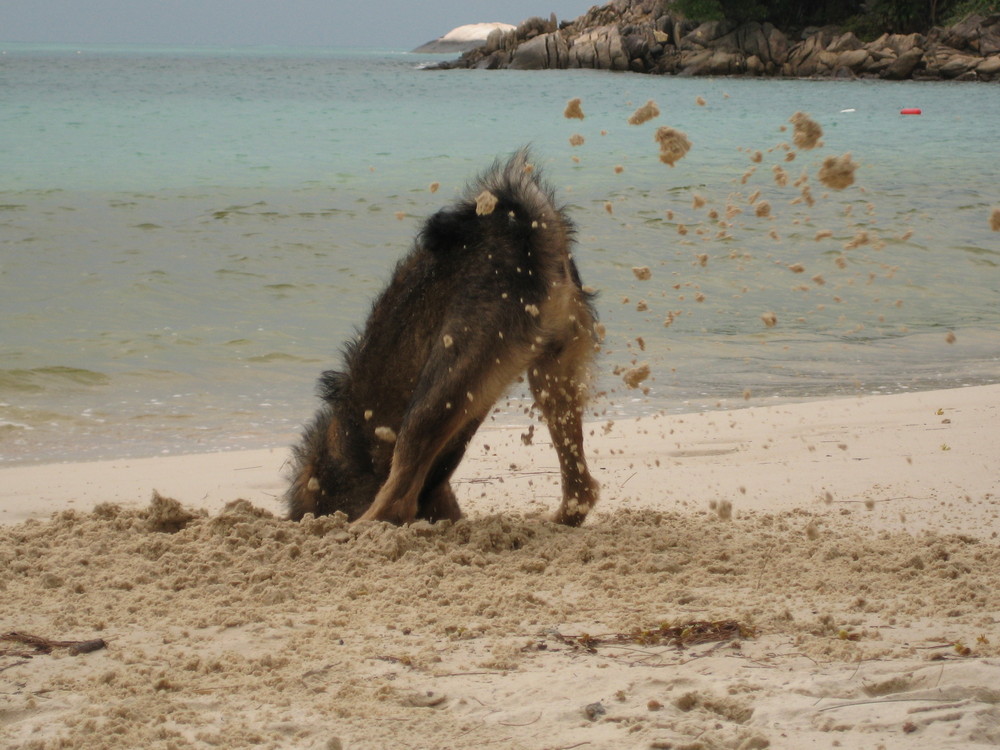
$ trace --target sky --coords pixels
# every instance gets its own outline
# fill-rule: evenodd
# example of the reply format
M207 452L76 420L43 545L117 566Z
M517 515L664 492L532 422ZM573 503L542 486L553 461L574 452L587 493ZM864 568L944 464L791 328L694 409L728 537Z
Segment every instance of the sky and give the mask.
M560 20L573 20L601 0L415 0L1 0L0 5L0 41L13 42L100 44L360 46L408 50L441 36L456 26L472 23L498 21L515 24L531 16L547 17L554 11Z

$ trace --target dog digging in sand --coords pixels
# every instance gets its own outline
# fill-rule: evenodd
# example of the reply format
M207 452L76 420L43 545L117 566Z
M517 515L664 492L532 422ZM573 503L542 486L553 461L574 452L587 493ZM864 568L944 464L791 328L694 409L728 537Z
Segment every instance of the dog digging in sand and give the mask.
M562 501L552 520L574 526L581 524L597 499L598 488L587 467L583 449L582 412L586 400L590 364L596 345L596 315L572 257L573 225L531 163L528 150L520 150L504 164L498 162L467 189L464 198L428 218L408 254L400 260L387 287L375 301L362 334L345 346L343 370L324 372L318 385L323 404L293 451L291 485L285 496L290 520L341 511L353 520L377 520L403 524L419 519L456 521L462 515L449 481L474 434L504 391L525 371L534 399L550 430L561 471Z

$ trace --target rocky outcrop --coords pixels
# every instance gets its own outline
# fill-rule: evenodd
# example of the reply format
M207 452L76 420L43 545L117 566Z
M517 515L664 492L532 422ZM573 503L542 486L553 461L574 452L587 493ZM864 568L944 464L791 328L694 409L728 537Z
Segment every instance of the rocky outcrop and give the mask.
M927 34L887 34L865 44L852 33L833 27L807 28L794 39L769 23L734 24L727 22L694 23L671 14L669 0L614 0L606 5L593 8L575 21L558 24L556 19L531 18L512 30L491 32L484 45L438 67L534 69L596 68L605 70L692 76L746 75L759 76L969 80L1000 81L1000 13L986 17L973 15L951 28L934 28Z

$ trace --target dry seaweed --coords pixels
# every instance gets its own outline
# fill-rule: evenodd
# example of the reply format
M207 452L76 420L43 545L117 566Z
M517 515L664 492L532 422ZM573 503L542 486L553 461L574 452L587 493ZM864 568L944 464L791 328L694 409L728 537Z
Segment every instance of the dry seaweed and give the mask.
M0 636L0 641L18 643L29 648L30 650L11 648L0 649L0 656L14 656L26 658L30 658L35 655L48 654L58 648L67 648L70 654L76 655L99 650L106 648L107 644L103 639L93 639L81 641L64 641L54 640L39 636L11 631Z
M756 634L754 628L740 623L734 620L720 620L718 621L694 621L682 624L672 625L664 623L652 628L637 628L630 632L609 635L595 636L585 633L580 635L570 636L555 632L552 636L562 643L596 654L598 647L607 646L639 645L646 646L655 645L674 646L680 649L704 643L753 638Z

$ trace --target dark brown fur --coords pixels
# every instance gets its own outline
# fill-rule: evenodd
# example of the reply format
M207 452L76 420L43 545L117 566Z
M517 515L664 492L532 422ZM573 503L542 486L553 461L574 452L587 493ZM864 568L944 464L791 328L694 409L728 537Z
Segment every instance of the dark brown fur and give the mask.
M469 188L464 199L430 217L373 307L362 335L346 346L343 371L326 371L319 382L323 404L295 450L292 477L286 500L290 519L343 511L349 518L407 523L419 518L456 520L462 515L448 481L468 443L498 398L525 370L537 405L547 422L560 463L563 497L554 521L578 526L597 499L597 486L587 468L583 451L582 410L586 398L589 363L594 350L595 314L571 256L573 226L522 150L504 164L498 163ZM476 199L485 189L498 199L493 212L478 214Z

